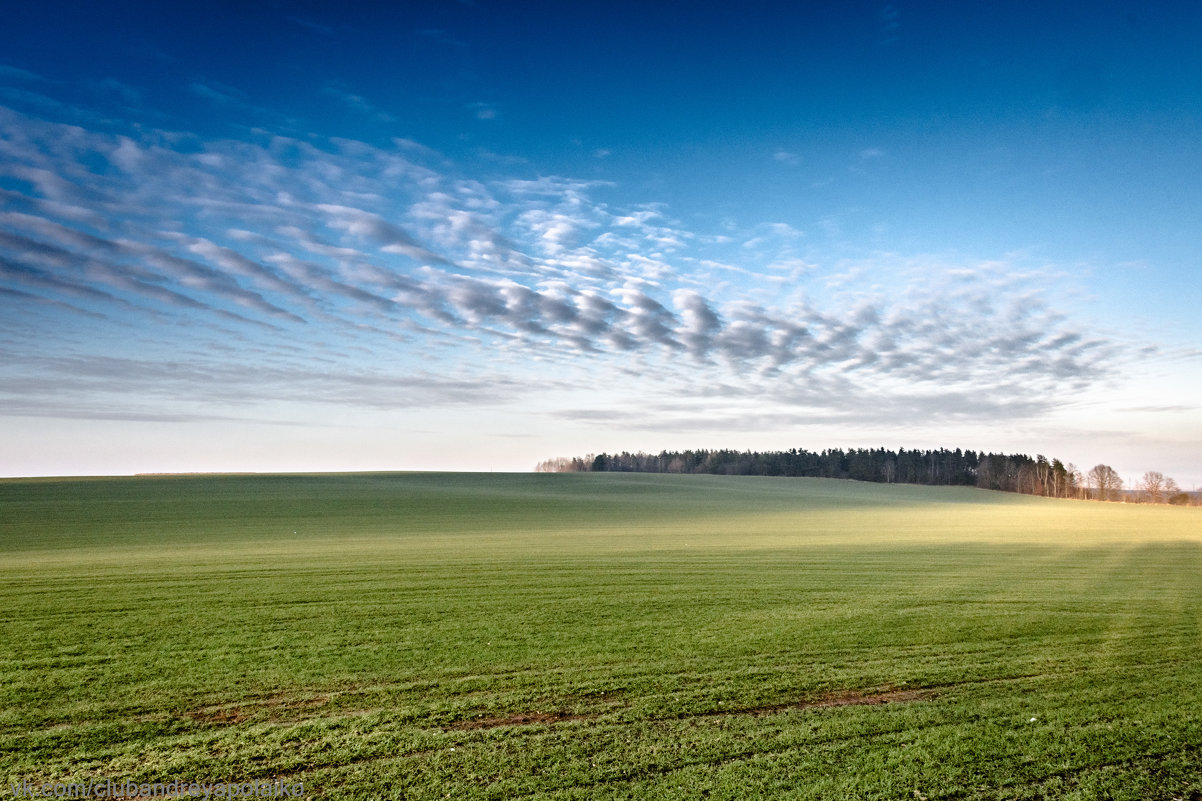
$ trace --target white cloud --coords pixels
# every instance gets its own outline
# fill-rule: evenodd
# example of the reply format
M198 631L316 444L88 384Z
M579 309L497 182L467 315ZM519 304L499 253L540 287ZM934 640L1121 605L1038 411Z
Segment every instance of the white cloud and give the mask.
M556 176L482 181L464 177L435 152L402 140L385 149L349 140L321 142L258 133L247 141L203 141L156 130L113 135L0 111L0 138L10 211L0 215L0 305L39 305L103 331L107 319L173 321L183 342L221 344L217 321L240 340L265 377L281 339L307 359L344 360L346 352L397 361L440 362L469 373L517 351L571 369L586 364L605 375L636 374L642 395L712 392L738 402L768 398L784 418L801 404L812 418L877 420L888 411L930 412L943 402L949 415L986 418L995 413L1038 415L1068 395L1097 385L1123 366L1121 348L1053 304L1056 276L1046 269L1022 271L1015 256L993 261L875 256L856 263L822 264L806 256L806 233L787 221L764 222L716 239L681 224L662 205L615 206L595 198L611 185ZM345 392L321 391L352 405L362 381L344 371ZM101 157L117 169L93 173L83 162ZM69 363L50 359L41 386ZM49 323L27 336L58 342ZM59 376L68 392L83 393L83 385ZM7 390L32 409L14 379ZM213 371L196 374L196 382L221 380ZM712 406L693 415L699 421L719 413ZM250 385L256 365L237 381Z

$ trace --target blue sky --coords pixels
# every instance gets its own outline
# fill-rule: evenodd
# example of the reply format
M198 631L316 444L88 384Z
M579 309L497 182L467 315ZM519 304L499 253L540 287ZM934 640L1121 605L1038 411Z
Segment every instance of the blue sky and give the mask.
M480 3L40 3L9 7L0 37L0 357L0 474L21 475L211 470L528 469L543 458L609 450L688 448L958 447L1056 456L1083 468L1109 462L1129 481L1159 469L1188 487L1202 482L1202 369L1199 262L1202 221L1202 7L1196 3L1003 5L920 3L562 4Z

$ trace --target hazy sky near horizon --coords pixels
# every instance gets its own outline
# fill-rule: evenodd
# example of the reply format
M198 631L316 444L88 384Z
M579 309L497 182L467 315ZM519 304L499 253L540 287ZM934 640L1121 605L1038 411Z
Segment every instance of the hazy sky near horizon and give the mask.
M1202 485L1202 51L1202 3L578 3L56 2L9 4L0 33L0 475L35 475L227 470L528 469L544 458L604 451L691 448L957 447L1056 456L1084 468L1106 461L1130 481L1149 469Z

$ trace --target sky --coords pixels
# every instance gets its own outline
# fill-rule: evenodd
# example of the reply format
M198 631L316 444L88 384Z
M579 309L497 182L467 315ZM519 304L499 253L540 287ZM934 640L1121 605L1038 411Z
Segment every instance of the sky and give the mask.
M1109 463L1130 484L1157 469L1191 490L1202 483L1202 3L574 3L76 2L7 3L0 47L0 475L77 475L209 471L410 470L529 470L545 458L627 450L947 447L1056 457L1083 469Z

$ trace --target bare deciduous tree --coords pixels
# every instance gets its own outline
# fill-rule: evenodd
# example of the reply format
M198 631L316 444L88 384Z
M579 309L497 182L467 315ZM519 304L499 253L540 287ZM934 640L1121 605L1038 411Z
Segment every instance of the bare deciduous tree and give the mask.
M1147 471L1144 474L1138 486L1144 497L1149 503L1160 503L1164 501L1165 481L1165 476L1161 473L1157 471Z
M1168 477L1157 471L1147 471L1143 476L1138 486L1144 500L1150 503L1167 503L1169 499L1180 491L1176 483L1172 478Z
M1087 477L1090 485L1096 492L1096 499L1106 501L1118 499L1123 483L1121 477L1109 465L1099 464L1090 470Z

